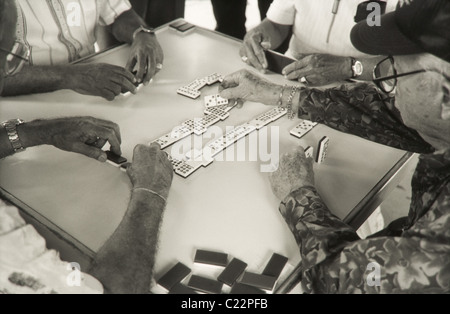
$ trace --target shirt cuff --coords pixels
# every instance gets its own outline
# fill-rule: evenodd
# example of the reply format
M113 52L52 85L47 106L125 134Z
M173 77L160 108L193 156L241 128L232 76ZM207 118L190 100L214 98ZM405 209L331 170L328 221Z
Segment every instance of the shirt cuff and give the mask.
M123 13L131 9L132 8L130 2L127 0L102 0L99 10L100 10L99 24L102 26L107 26L113 24L118 17Z

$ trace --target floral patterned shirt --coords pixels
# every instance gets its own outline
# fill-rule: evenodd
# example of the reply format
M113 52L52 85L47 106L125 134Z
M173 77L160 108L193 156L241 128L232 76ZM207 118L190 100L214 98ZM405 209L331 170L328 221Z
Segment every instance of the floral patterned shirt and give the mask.
M304 89L301 94L301 107L299 115L308 115L310 120L380 143L406 150L422 153L412 181L412 199L409 216L402 224L393 224L384 230L364 240L358 237L355 230L330 213L314 186L305 186L291 193L280 205L280 211L294 235L299 246L302 259L302 287L306 293L437 293L450 292L450 150L440 154L432 154L433 148L420 137L415 131L408 128L402 123L400 116L393 105L394 100L389 97L383 99L372 85L364 84L357 84L328 90Z

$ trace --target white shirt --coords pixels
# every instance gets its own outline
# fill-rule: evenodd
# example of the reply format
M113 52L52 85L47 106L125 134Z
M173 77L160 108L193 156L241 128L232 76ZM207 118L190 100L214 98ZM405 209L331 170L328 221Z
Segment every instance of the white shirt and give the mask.
M357 11L357 6L364 0L343 0L339 1L339 7L330 31L333 18L332 10L336 0L274 0L267 14L268 19L275 23L285 25L293 25L293 36L291 40L288 55L295 57L300 54L323 53L344 56L362 57L367 56L354 48L351 42L350 35L351 30L355 24L354 18ZM398 0L387 0L386 13L395 10ZM329 34L329 42L326 41Z
M128 0L16 0L18 11L18 19L16 31L17 40L26 43L31 49L30 65L49 65L66 64L86 56L95 52L94 45L96 41L95 32L98 25L104 26L112 24L118 16L132 7Z
M17 208L11 206L7 206L4 202L0 200L0 294L48 294L52 293L67 294L94 294L103 293L103 288L100 282L89 275L84 273L75 267L70 263L61 261L57 252L46 248L46 242L31 225L27 225L23 219L19 215Z

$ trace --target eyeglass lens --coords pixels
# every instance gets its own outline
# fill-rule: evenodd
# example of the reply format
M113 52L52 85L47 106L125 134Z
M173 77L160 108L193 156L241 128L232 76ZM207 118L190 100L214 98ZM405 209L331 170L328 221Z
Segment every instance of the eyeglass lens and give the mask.
M23 67L24 63L28 60L29 54L29 50L27 46L19 42L15 42L15 43L11 51L7 56L7 60L6 67L5 71L7 75L11 75L18 72Z
M394 67L394 63L392 58L386 58L385 60L381 61L379 65L376 67L375 72L376 78L387 77L396 75L396 72ZM396 78L391 78L393 79L385 80L379 82L381 88L386 92L392 92L396 85Z

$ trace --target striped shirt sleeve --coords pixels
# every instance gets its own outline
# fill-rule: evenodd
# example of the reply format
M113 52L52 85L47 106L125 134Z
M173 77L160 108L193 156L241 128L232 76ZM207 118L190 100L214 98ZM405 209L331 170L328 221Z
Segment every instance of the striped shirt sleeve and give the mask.
M99 25L104 26L111 25L116 19L119 16L126 11L131 10L131 3L127 0L97 0L97 4L99 15Z

